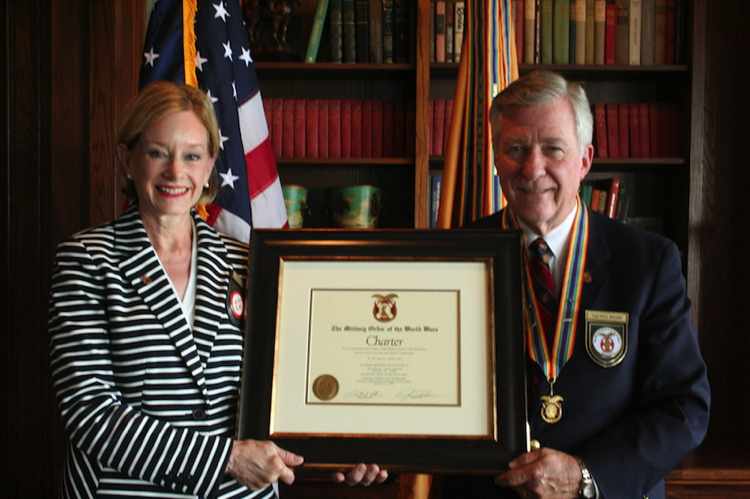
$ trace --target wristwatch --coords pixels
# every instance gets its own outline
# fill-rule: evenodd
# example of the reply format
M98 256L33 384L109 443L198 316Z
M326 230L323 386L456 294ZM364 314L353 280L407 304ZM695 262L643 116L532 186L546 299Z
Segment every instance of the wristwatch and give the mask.
M592 499L596 497L596 488L594 484L593 479L590 472L587 467L582 460L576 458L581 470L582 480L579 490L578 489L579 496L585 499Z

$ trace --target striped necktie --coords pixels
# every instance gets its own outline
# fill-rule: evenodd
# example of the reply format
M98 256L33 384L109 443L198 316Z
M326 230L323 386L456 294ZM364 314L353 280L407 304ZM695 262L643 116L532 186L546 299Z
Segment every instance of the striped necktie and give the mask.
M555 295L555 290L554 279L549 264L549 254L551 253L547 244L542 238L537 238L530 246L532 257L530 263L530 267L532 274L537 305L542 322L542 327L545 335L549 341L553 338L555 333L554 328L558 310L558 301Z

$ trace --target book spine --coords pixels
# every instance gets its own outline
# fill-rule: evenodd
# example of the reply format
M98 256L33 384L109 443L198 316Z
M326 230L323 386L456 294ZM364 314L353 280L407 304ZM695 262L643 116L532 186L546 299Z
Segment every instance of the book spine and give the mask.
M605 65L606 15L606 0L595 0L594 7L594 64L599 65Z
M661 135L660 139L661 145L661 157L675 157L676 155L673 149L674 140L673 139L674 131L670 113L671 109L671 105L667 103L660 103L659 106L660 131Z
M524 46L525 4L525 0L514 0L512 5L513 21L515 32L515 39L517 60L520 64L524 59Z
M575 33L575 44L576 50L575 63L581 65L586 64L587 44L587 0L576 0L576 7L575 11L576 15L575 20L575 24L576 28Z
M597 152L597 157L602 158L609 158L607 143L608 139L607 126L606 108L604 103L595 103L594 108L595 128Z
M666 0L656 0L654 47L654 65L662 65L666 64Z
M382 146L383 153L382 154L384 158L390 158L394 157L394 141L395 137L394 130L394 124L395 120L394 113L394 100L384 100L382 106L383 112L382 114L383 118L382 127L383 131Z
M319 158L319 100L311 99L305 101L306 108L305 111L305 130L306 146L306 156L312 158Z
M343 63L356 63L356 32L355 9L355 0L342 0L342 4L343 52Z
M340 105L340 125L341 147L341 158L348 158L352 157L352 99L342 99Z
M453 2L446 2L445 29L445 62L451 63L453 62L454 40L454 19L455 11Z
M306 157L306 103L304 99L294 99L294 115L293 119L294 123L294 140L293 157Z
M655 30L656 0L642 0L641 5L642 10L641 17L641 65L654 65L655 49Z
M635 158L642 158L640 139L640 128L639 119L638 104L632 103L628 105L629 126L630 144L630 157Z
M283 125L283 110L284 100L280 98L275 98L273 101L273 126L272 124L273 129L272 133L273 139L272 146L275 158L279 158L283 156L282 147L284 134Z
M540 21L541 25L541 40L540 55L542 64L553 64L553 40L554 0L541 0L541 17Z
M383 100L373 100L372 105L372 158L383 158Z
M318 149L319 157L324 158L329 158L329 101L326 99L321 99L318 104Z
M553 0L553 7L552 43L553 59L553 64L569 64L569 54L570 26L569 22L570 16L570 0Z
M542 39L542 4L543 0L535 0L534 34L534 57L533 62L536 64L541 63Z
M359 158L363 157L362 132L362 100L356 99L351 102L351 157L355 158Z
M614 65L616 62L616 51L615 53L616 34L617 5L607 3L606 8L605 44L605 64L610 65Z
M616 211L618 199L620 188L620 179L615 177L611 181L611 182L607 198L607 201L605 213L608 217L614 219L616 215Z
M282 142L282 157L290 158L294 157L295 139L294 99L283 99L283 132L284 138Z
M355 55L357 63L370 63L369 22L369 0L355 0Z
M383 14L382 18L383 28L383 63L394 63L394 0L383 0Z
M585 64L592 65L595 63L595 0L586 0L586 34Z
M446 100L445 109L444 131L443 138L443 156L446 152L446 148L449 141L451 120L452 120L453 101L452 99Z
M535 25L536 13L535 8L537 0L526 0L524 6L524 33L523 58L523 62L527 64L534 64L535 44Z
M410 58L409 56L410 48L410 0L394 0L393 4L394 10L393 18L394 26L393 57L395 63L408 63Z
M342 4L343 0L329 0L330 35L331 39L331 63L341 63L343 60L343 21Z
M397 100L393 102L394 108L394 123L393 127L394 135L394 148L393 153L394 157L401 158L406 157L407 118L406 101L402 100Z
M617 103L607 103L606 106L608 139L608 150L610 158L620 158L619 133L619 116L618 112L619 108Z
M677 0L675 10L675 64L685 64L686 60L685 49L686 34L687 26L686 27L687 11L686 0Z
M638 103L639 111L640 138L641 144L641 155L645 158L652 158L650 140L650 126L649 103Z
M305 63L312 63L316 62L324 25L329 5L329 0L318 0L318 3L314 17L305 58Z
M569 19L568 26L569 24L568 37L568 64L576 64L576 46L577 42L576 29L576 10L577 0L569 0Z
M369 47L370 61L373 63L383 63L383 37L382 21L383 11L382 0L368 0L369 10L368 14L369 24Z
M436 59L435 60L439 63L446 62L446 2L443 0L438 0L436 4L435 31Z
M373 158L372 145L373 124L372 121L372 100L367 99L362 101L362 132L362 155L366 158Z
M641 60L642 18L642 5L641 0L630 0L629 48L629 65L640 65Z
M671 65L675 64L675 55L676 17L676 0L667 0L666 11L666 64Z
M329 153L328 157L333 158L341 158L341 101L337 99L329 100Z
M661 133L660 104L656 103L649 103L649 119L650 133L651 153L651 157L655 158L659 158L663 157L661 145L662 138Z
M462 48L465 29L465 21L466 7L464 1L457 1L455 4L454 29L454 54L453 61L457 63L460 62L462 52ZM522 7L524 0L518 0ZM521 30L521 37L523 34L523 30Z
M630 127L628 105L627 103L619 103L618 107L619 127L619 154L620 158L630 158L630 140L629 133Z
M629 63L629 3L630 0L616 0L617 11L615 35L615 64L620 65L628 65Z

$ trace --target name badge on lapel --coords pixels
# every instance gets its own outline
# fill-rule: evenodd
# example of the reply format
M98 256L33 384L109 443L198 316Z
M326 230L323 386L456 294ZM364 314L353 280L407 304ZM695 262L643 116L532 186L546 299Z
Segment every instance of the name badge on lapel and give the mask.
M591 359L601 367L608 368L618 365L624 358L627 352L628 344L628 329L629 317L628 313L620 312L597 311L587 310L585 314L586 349Z
M233 325L241 329L245 314L245 304L244 287L242 284L242 278L235 272L233 272L229 284L229 289L227 301L227 309L230 320Z

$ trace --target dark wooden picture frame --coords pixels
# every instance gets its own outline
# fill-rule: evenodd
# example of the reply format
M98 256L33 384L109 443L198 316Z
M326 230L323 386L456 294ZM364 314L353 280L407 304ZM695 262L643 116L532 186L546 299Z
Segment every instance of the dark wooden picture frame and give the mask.
M247 306L247 314L243 376L239 412L238 439L272 439L281 447L304 456L306 469L338 468L361 462L374 462L392 471L442 473L495 473L506 469L509 461L528 449L529 441L527 426L525 385L525 351L523 327L522 248L520 231L451 230L329 230L321 229L285 230L255 229L252 234ZM489 326L493 340L489 342L490 372L489 405L493 429L489 438L438 437L418 434L396 437L352 434L333 436L272 434L272 394L274 390L279 307L280 271L285 260L442 261L480 261L486 263L488 291L487 315L491 320Z

